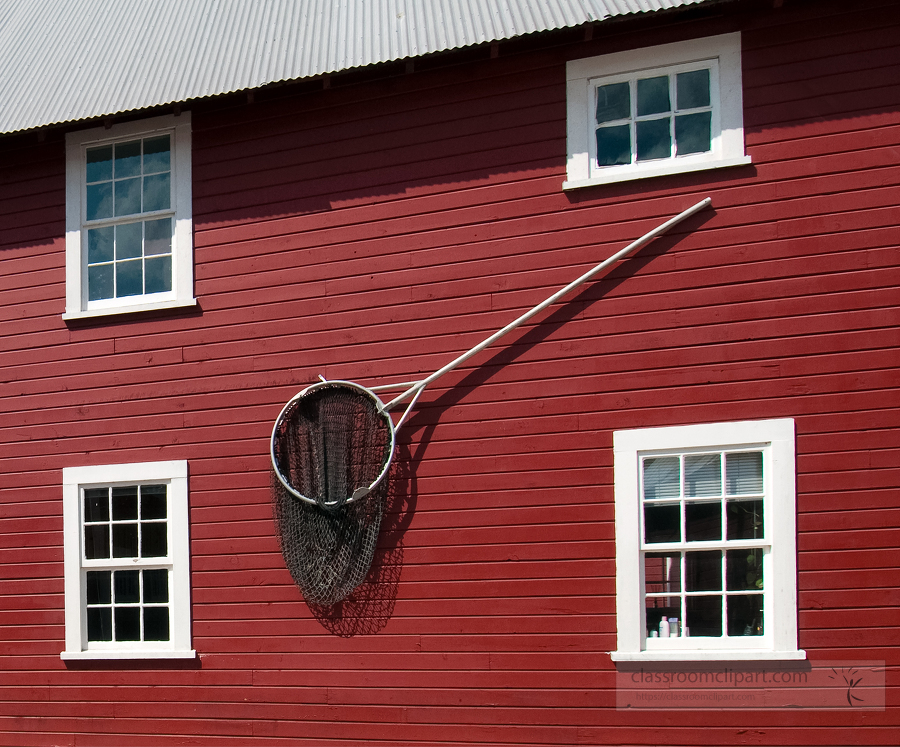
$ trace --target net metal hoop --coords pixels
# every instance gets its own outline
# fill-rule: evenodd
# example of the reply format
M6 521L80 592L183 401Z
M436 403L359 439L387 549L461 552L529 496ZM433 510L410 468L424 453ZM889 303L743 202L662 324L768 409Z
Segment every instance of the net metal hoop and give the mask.
M350 503L370 493L386 476L390 468L396 444L395 426L382 401L374 391L357 383L341 380L323 380L307 387L289 400L282 409L275 422L270 440L270 457L275 476L287 491L296 498L309 504L326 507L333 507ZM282 473L276 454L276 443L285 418L294 408L297 403L314 393L327 388L336 389L352 389L371 399L377 413L385 423L389 437L389 445L385 452L381 471L369 485L360 487L342 501L319 501L298 491L291 485L290 480Z

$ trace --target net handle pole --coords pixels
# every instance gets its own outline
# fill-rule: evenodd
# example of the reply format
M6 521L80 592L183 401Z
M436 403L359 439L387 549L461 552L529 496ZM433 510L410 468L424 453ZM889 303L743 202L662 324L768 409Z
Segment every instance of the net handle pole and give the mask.
M696 204L663 223L597 265L513 321L426 378L414 384L386 404L383 409L387 411L411 395L418 395L428 384L457 367L567 294L590 279L599 272L665 233L674 226L711 204L711 198L707 197Z

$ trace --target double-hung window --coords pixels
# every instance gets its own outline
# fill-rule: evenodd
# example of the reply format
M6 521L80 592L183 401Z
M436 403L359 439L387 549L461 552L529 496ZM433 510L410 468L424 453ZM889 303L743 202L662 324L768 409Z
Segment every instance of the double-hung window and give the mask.
M190 121L188 112L178 117L169 116L67 134L67 226L66 230L67 298L65 319L194 304L192 251Z
M66 650L61 654L64 659L97 658L182 658L196 655L191 651L187 490L187 462L164 462L67 468L63 473Z
M744 154L739 33L718 36L572 61L567 64L568 152L566 188L750 163Z
M797 649L794 464L794 429L792 420L769 420L622 431L614 434L616 514L618 647L613 659L638 660L803 658Z

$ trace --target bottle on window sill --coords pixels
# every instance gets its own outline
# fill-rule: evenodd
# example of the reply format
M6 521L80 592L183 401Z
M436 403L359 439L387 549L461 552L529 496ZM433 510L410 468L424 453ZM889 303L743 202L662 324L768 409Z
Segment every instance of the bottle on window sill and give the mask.
M669 624L667 619L664 615L660 620L659 627L659 637L664 638L668 638L670 633Z

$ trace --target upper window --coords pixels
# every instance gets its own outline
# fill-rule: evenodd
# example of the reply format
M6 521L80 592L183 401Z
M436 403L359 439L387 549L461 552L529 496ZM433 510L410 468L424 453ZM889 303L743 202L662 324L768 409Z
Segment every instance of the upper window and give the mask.
M192 249L190 121L187 112L178 117L170 116L67 134L67 305L65 319L193 304L193 253Z
M741 84L740 35L736 33L572 61L567 64L568 146L567 179L563 188L568 188L749 163L744 153Z
M616 510L618 650L612 655L616 660L693 659L803 658L797 647L795 577L794 421L771 420L625 431L614 434Z
M61 658L110 658L191 657L196 654L190 649L187 484L187 462L177 461L121 465L69 468L63 470L66 648Z

